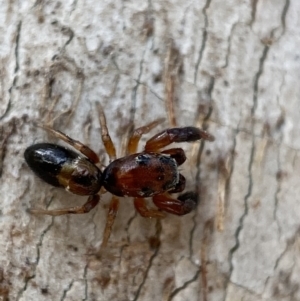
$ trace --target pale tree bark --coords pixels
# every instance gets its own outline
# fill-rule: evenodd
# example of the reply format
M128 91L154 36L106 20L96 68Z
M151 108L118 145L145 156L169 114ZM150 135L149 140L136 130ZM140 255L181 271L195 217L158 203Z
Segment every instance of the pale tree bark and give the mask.
M0 292L1 300L170 300L208 301L263 300L300 300L299 278L300 274L299 236L300 216L300 137L300 90L299 86L300 72L300 2L296 0L283 0L131 1L2 1L0 7L1 35L0 166L1 177L0 194ZM57 217L29 215L26 208L59 208L83 204L85 199L51 187L34 176L25 163L23 153L27 146L37 142L50 141L62 144L35 126L34 122L52 122L54 127L87 144L100 154L103 165L109 164L100 138L99 123L95 105L98 100L104 107L111 135L121 157L133 126L140 126L162 116L167 120L142 139L142 144L153 134L176 123L180 126L192 125L207 128L217 139L212 143L181 144L189 158L181 170L187 179L187 187L198 191L200 202L195 211L183 217L169 215L163 220L145 219L136 214L131 198L121 199L121 205L107 249L98 257L110 197L107 193L89 214Z

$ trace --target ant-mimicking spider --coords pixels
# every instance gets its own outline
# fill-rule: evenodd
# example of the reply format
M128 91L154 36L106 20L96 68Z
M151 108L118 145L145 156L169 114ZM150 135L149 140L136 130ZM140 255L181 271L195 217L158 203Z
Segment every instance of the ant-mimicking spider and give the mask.
M136 153L141 136L156 127L162 120L156 120L145 126L136 129L129 140L127 148L128 155L117 159L114 145L110 137L106 124L106 119L102 107L98 105L100 120L102 141L110 160L110 164L102 170L95 165L100 162L98 155L87 146L48 126L41 126L47 131L75 148L80 154L69 149L56 144L40 143L29 146L25 151L24 156L28 165L37 176L49 184L58 187L62 187L71 192L78 195L89 195L88 200L82 206L51 210L39 209L29 209L30 213L55 216L67 214L78 214L87 213L97 205L100 199L99 192L107 191L113 194L109 209L108 216L101 246L106 246L118 208L118 197L126 196L133 197L136 210L144 217L160 218L165 216L162 211L177 215L184 215L192 211L197 205L197 194L193 192L186 192L173 199L169 194L181 192L185 189L185 178L180 173L178 167L184 163L186 159L184 151L180 148L162 149L175 142L192 142L202 139L213 141L214 137L205 131L195 127L169 128L155 135L147 141L142 152ZM153 202L160 210L147 208L145 197L152 197Z

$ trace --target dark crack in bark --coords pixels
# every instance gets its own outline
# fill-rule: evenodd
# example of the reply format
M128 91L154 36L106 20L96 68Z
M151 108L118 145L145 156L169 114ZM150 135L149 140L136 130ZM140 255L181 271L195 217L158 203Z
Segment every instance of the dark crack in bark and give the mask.
M64 27L66 26L62 27L62 32L67 35L69 36L69 38L66 42L64 46L64 48L68 45L70 44L74 37L74 31L69 27Z
M288 251L290 250L291 246L295 245L296 241L296 240L299 236L300 232L300 229L298 229L293 237L288 240L285 248L278 257L275 263L274 268L274 272L277 269L281 260Z
M14 77L13 82L11 86L8 91L9 91L9 97L8 102L6 108L0 119L1 120L8 114L11 108L12 98L12 92L15 87L16 87L17 79L17 74L19 70L19 54L20 42L20 38L22 26L22 22L21 20L18 24L16 32L16 44L14 53L15 55L15 60Z
M61 298L60 297L60 301L62 301L66 300L67 293L70 291L73 285L74 281L72 280L68 286L63 292L63 294Z
M204 18L204 25L202 42L198 58L196 64L194 76L194 85L197 81L197 79L199 67L201 63L205 47L206 47L207 38L208 32L207 33L208 24L208 20L207 11L209 8L212 0L207 0L205 5L202 11Z
M243 229L244 225L244 220L248 214L249 206L248 202L251 195L252 195L253 181L252 169L255 151L256 149L254 132L255 118L255 114L257 106L258 92L258 87L260 78L263 72L264 63L267 57L268 52L270 47L265 46L261 57L259 61L259 67L254 79L253 92L253 104L251 110L251 116L252 120L251 121L252 143L249 161L248 168L248 173L249 181L248 190L244 198L244 211L239 219L239 223L237 228L235 232L235 245L230 249L229 254L229 267L230 265L228 281L230 281L234 269L233 262L233 257L235 252L239 249L240 243L240 234ZM226 291L224 300L226 299Z
M256 17L257 6L258 0L251 0L251 24L250 22L251 26L254 22Z
M263 53L259 61L259 68L254 80L254 84L253 89L254 93L253 94L253 105L251 109L251 115L253 119L257 107L258 89L258 86L260 78L263 72L264 63L267 57L270 47L266 45L265 44L263 51ZM253 120L252 121L252 136L253 134L253 126L254 128Z
M133 301L137 301L139 299L141 291L143 288L145 284L148 277L149 272L152 266L154 260L157 256L160 249L160 244L157 244L153 254L151 256L142 281L138 288L136 293L133 299ZM155 235L158 240L159 242L160 240L160 236L162 229L161 223L160 219L157 219L156 222L156 235Z
M222 68L227 68L229 63L229 57L231 53L231 42L233 34L234 31L236 27L239 23L237 22L236 24L235 22L231 28L231 29L228 39L228 46L225 59L225 63Z
M35 278L36 274L36 270L40 260L40 250L42 247L44 238L47 233L52 227L54 222L54 218L52 216L51 221L51 223L47 226L41 234L40 237L39 241L36 246L37 252L36 258L34 264L33 262L33 266L32 275L25 278L25 282L23 288L18 292L17 299L15 300L20 300L23 296L24 292L26 291L31 280Z
M74 37L74 32L70 27L62 25L62 24L57 21L53 21L51 24L58 27L63 35L68 36L68 38L67 40L61 48L60 52L62 55L65 51L66 46L70 44Z
M280 262L286 254L291 248L292 247L295 245L297 237L299 236L300 230L299 228L298 230L292 238L288 240L285 248L280 254L276 260L273 270L274 272L276 271L278 267ZM264 284L264 290L262 295L263 295L271 279L274 278L275 273L273 276L268 276ZM290 275L292 275L293 269L296 266L294 265L293 264L292 269L289 274ZM280 272L281 276L282 276L284 272L281 270ZM293 298L290 300L294 300ZM298 291L298 287L297 290L295 291Z
M87 263L84 269L83 276L85 289L84 290L85 295L83 299L81 300L83 301L87 301L88 299L88 282L87 277L88 269L88 265Z
M17 29L16 44L15 51L15 57L16 63L14 73L16 74L19 70L19 55L20 39L21 29L22 25L22 21L21 20L18 24Z
M253 137L252 142L250 157L250 160L248 166L249 185L247 193L244 198L244 211L242 215L239 220L239 224L235 232L235 245L230 249L229 254L229 266L230 264L229 279L230 279L234 268L233 265L233 258L234 254L238 249L240 245L239 236L242 230L243 230L244 222L245 217L248 215L249 206L248 203L249 197L250 197L252 193L253 183L252 172L252 168L255 150L255 142Z
M177 288L172 292L167 300L170 301L178 294L189 286L189 285L197 280L201 271L200 267L195 274L194 277L187 281L181 286Z
M285 5L284 5L281 17L281 21L283 29L282 35L283 33L284 35L286 28L286 18L287 14L290 4L290 0L286 0Z

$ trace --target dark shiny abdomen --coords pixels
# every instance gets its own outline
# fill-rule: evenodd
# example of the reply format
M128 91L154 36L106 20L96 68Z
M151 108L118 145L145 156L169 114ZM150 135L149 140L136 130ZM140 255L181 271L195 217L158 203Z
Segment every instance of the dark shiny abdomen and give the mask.
M47 143L40 143L29 146L25 151L24 156L27 163L34 173L43 180L48 183L54 186L61 186L58 181L57 176L60 172L63 165L67 162L75 159L78 155L73 152L58 145L51 144Z
M39 143L28 147L24 154L25 160L34 173L40 178L52 186L63 187L70 192L81 195L92 195L97 193L100 189L102 185L102 173L94 164L84 157L71 150L58 145L47 143Z

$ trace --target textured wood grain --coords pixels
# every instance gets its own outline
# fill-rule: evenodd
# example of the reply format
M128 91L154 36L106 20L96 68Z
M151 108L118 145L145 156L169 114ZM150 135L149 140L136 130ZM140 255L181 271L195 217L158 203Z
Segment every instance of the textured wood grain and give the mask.
M296 0L282 0L132 1L2 1L0 5L0 73L0 144L0 292L1 300L156 300L181 301L300 300L299 278L300 274L299 235L300 197L300 121L300 55L300 2ZM188 181L188 188L200 190L200 203L196 211L184 217L168 216L160 221L145 219L136 214L131 199L122 199L118 216L106 251L100 257L98 252L105 223L109 194L89 214L78 216L47 217L30 215L25 210L31 207L54 208L83 204L85 199L51 187L37 179L25 164L23 154L25 148L35 142L57 141L35 126L34 122L52 122L54 127L87 144L100 154L103 165L109 164L101 142L96 105L97 101L101 103L107 116L108 126L120 157L134 126L141 126L161 117L167 119L152 134L175 123L179 126L193 125L206 128L217 138L214 143L183 144L189 158L182 170ZM150 132L142 140L150 137Z

